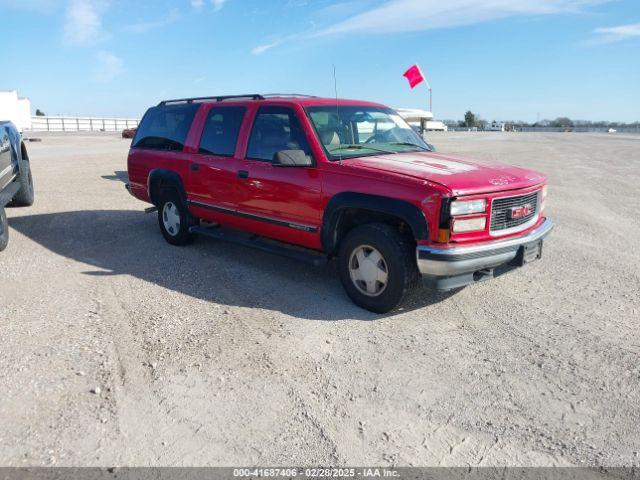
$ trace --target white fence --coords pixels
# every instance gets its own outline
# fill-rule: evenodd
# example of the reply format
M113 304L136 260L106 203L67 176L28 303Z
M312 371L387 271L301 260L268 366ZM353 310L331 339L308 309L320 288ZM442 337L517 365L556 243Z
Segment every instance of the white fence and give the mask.
M33 116L31 123L31 131L36 132L89 132L93 131L112 132L120 131L130 128L137 128L139 123L139 119L111 118L72 117Z

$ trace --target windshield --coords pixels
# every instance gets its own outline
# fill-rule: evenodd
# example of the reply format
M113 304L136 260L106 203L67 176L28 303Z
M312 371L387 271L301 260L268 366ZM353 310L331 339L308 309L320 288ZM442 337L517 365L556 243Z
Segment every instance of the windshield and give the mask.
M382 153L391 154L414 151L429 151L430 149L421 137L394 111L388 108L363 106L337 106L308 107L307 112L315 128L319 138L331 160L343 159L373 155Z

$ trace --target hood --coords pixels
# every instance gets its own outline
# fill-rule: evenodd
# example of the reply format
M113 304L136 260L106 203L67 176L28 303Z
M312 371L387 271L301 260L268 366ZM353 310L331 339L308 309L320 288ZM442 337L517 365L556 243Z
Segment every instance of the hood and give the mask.
M435 182L449 188L455 196L510 190L529 187L544 182L547 177L535 171L513 166L484 161L478 161L431 152L412 152L406 153L360 157L350 159L344 163L354 167L410 176L423 180Z

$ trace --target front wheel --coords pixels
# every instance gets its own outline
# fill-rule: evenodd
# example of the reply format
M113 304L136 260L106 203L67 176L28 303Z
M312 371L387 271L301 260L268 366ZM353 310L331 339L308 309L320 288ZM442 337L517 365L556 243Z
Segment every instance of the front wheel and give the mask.
M409 292L417 285L419 277L415 257L415 250L406 237L393 227L385 224L374 223L360 226L350 231L341 244L338 258L340 277L346 292L353 302L363 308L379 314L386 313L398 306Z
M7 219L5 209L2 207L0 207L0 251L5 250L8 244L9 238L9 231Z
M19 178L20 189L16 194L11 202L10 206L14 207L22 207L33 206L35 197L34 194L34 188L32 175L30 167L30 162L27 160L22 160Z
M191 244L195 240L196 235L189 232L189 228L194 225L194 221L183 200L175 190L168 189L162 193L158 208L158 217L160 229L166 241L171 244L177 246L183 246Z

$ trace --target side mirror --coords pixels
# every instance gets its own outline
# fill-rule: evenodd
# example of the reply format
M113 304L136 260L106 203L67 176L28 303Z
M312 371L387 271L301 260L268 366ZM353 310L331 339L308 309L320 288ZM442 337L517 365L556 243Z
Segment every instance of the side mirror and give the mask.
M279 167L309 167L313 166L313 161L311 157L306 154L303 150L283 150L275 153L273 160L273 165Z

